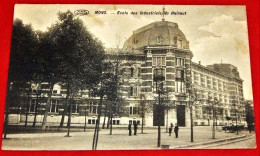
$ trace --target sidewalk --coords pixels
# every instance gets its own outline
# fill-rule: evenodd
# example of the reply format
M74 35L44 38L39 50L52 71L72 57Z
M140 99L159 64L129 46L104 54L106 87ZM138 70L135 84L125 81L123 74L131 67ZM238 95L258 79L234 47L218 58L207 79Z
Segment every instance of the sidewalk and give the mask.
M37 133L15 134L9 134L7 139L3 140L2 147L3 150L91 150L92 144L93 135L94 129L87 129L86 132L71 132L71 137L64 137L66 134L66 132L46 133ZM109 130L103 128L100 132L97 150L120 150L129 149L133 150L148 149L162 149L159 147L157 147L157 136L158 132L156 128L150 128L144 130L144 134L140 134L140 127L139 127L137 136L128 136L128 132L127 128L123 129L113 129L113 135L109 135ZM194 142L192 143L190 141L190 129L181 127L179 131L179 138L175 138L174 133L172 133L172 136L165 132L165 128L161 128L161 145L170 145L170 147L176 147L190 144L195 144L201 142L213 141L215 139L211 139L212 132L210 127L194 127ZM238 136L234 133L228 133L216 131L216 139L222 139L229 138ZM246 131L239 133L239 136L249 133Z

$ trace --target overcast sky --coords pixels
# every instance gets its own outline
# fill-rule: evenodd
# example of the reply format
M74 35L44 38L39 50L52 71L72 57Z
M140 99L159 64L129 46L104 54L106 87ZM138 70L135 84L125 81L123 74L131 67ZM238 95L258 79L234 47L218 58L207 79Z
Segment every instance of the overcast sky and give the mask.
M202 65L206 65L216 63L230 63L238 67L241 77L244 81L244 95L246 99L252 99L252 92L251 75L249 55L248 38L246 12L246 6L201 6L197 5L191 6L178 5L175 6L165 5L165 10L170 13L173 11L186 12L186 15L166 15L165 17L166 21L174 22L178 24L180 28L190 43L190 50L194 53L193 61L196 62L201 61ZM82 9L89 10L89 15L84 16L80 16L91 33L102 41L106 48L110 48L115 47L117 38L120 38L122 41L121 45L123 45L124 41L131 36L134 30L156 21L159 21L163 18L159 15L130 15L131 11L135 11L139 13L141 11L162 11L163 5L97 5L75 5L71 4L67 5L22 5L20 4L15 6L15 11L14 18L20 18L26 23L31 23L35 30L39 30L46 31L49 26L57 20L57 12L62 11L71 10L73 13L75 10ZM107 15L95 15L94 11L107 11ZM127 11L129 15L117 15L117 11Z

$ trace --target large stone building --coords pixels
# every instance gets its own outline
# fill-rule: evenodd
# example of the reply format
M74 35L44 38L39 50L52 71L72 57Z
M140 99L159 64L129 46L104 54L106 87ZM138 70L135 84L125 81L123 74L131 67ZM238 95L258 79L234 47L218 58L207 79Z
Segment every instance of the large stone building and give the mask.
M212 117L212 105L209 100L211 98L216 100L214 107L217 111L217 116L218 124L222 124L226 123L226 115L234 119L238 116L239 121L244 121L245 117L243 111L236 111L239 110L244 110L243 103L243 82L236 67L230 64L216 64L204 66L199 63L192 62L193 54L189 47L189 43L184 34L179 28L177 23L166 21L155 22L134 31L131 37L128 38L121 50L107 50L107 55L114 56L119 56L121 60L120 68L125 70L122 80L121 91L127 112L122 116L113 119L113 124L127 124L131 121L136 121L138 124L142 122L140 112L140 103L144 101L146 104L151 106L157 102L156 82L154 80L155 71L160 68L160 74L164 76L163 88L167 89L167 97L169 102L172 106L168 112L168 116L166 122L171 123L177 123L181 126L190 126L190 113L189 104L190 98L189 94L188 79L191 78L192 88L196 88L196 100L193 105L193 117L195 125L209 125ZM97 113L98 99L89 97L87 91L83 91L79 96L79 102L74 104L72 111L73 114L72 123L83 123L86 110L88 113L87 120L89 124L94 124L96 119ZM62 110L62 104L66 95L66 90L63 86L55 85L50 110L49 122L59 122ZM46 98L48 90L48 84L41 84L41 90L42 90L39 103L43 106L46 102ZM145 114L144 124L148 126L153 126L152 112L148 110ZM36 101L35 99L36 95L32 93L31 98L30 111L33 113ZM39 117L38 121L41 121L42 116ZM86 106L84 110L82 106Z

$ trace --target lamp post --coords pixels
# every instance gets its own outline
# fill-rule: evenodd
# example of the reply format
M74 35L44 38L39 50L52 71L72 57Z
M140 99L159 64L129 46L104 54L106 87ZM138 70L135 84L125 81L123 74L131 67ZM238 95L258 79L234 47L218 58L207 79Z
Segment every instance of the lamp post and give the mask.
M144 117L145 113L144 115L145 111L145 95L142 94L141 97L141 111L142 123L141 132L143 135L144 123Z
M216 120L215 122L216 118L216 105L219 105L219 102L217 98L212 99L209 95L208 100L208 102L210 105L212 112L212 139L215 139L215 132Z
M165 77L163 73L164 73L163 70L165 69L161 68L156 68L155 71L153 79L156 84L156 92L158 95L158 103L160 107L161 103L161 95L163 91L163 82L165 79ZM160 124L159 122L158 129L158 136L157 147L160 147L161 134L160 129Z
M235 101L234 99L233 107L235 112L235 116L236 122L235 120L236 123L235 128L237 136L238 134L238 112L237 114L238 108L238 98L239 97L235 96Z

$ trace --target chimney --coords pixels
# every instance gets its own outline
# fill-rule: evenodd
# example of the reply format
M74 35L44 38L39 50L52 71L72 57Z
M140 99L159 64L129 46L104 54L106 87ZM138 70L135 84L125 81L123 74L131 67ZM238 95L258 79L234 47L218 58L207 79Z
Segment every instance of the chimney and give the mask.
M201 65L201 61L197 62L200 64L198 65Z

